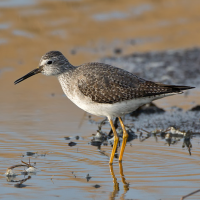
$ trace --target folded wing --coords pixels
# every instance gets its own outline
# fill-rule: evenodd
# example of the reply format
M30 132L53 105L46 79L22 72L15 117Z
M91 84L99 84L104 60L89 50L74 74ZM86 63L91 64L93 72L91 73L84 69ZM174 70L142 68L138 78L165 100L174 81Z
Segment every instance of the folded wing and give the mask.
M178 93L184 90L191 89L194 87L184 86L167 85L160 83L156 83L139 78L137 76L122 69L100 63L89 63L89 65L87 64L82 65L77 68L78 72L82 74L78 77L82 77L78 81L78 86L80 91L86 96L91 98L94 102L101 103L106 103L111 104L127 100L132 100L130 99L152 96L160 95L168 93ZM78 70L82 68L85 70Z

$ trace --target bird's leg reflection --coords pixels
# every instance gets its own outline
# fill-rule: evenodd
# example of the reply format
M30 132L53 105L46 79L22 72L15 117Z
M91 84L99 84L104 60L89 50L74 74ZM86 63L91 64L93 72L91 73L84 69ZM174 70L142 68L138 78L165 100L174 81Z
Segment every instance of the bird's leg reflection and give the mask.
M117 179L114 173L113 166L114 165L109 165L110 167L110 172L113 179L114 186L113 187L113 192L111 194L111 198L109 199L115 199L115 198L119 191L119 182L118 184ZM129 183L127 183L125 178L124 176L122 163L120 162L119 161L119 166L121 179L123 184L124 189L124 193L121 195L123 196L122 199L125 199L123 198L129 189Z
M119 162L119 166L121 179L124 186L124 192L126 193L129 189L129 183L127 183L123 173L123 169L122 162Z
M113 192L111 194L111 199L115 199L115 197L119 190L119 183L117 182L117 178L115 176L113 169L113 165L110 164L109 167L110 165L110 172L113 179L114 186L113 187Z

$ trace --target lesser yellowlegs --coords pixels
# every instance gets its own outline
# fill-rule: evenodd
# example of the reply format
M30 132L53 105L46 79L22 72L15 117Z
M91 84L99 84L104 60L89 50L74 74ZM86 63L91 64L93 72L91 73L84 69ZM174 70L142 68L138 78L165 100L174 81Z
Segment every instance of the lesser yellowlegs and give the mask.
M41 73L48 76L56 76L58 79L64 92L69 99L79 107L89 113L100 116L107 116L114 134L114 143L110 159L110 164L112 164L118 141L118 136L112 120L113 117L118 117L123 130L123 140L119 160L122 161L122 159L128 136L121 117L122 116L135 110L140 106L144 104L149 103L154 100L175 94L182 93L182 90L191 89L195 87L186 86L168 85L145 80L145 79L140 78L135 75L124 70L110 65L96 62L83 64L79 66L73 66L60 51L51 51L42 56L41 61L40 59L39 67L19 79L14 82L16 84L36 74Z

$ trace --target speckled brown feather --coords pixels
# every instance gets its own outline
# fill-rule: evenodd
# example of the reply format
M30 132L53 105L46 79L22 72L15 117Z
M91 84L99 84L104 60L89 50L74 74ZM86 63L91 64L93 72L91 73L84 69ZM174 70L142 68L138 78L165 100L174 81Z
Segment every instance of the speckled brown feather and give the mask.
M79 75L78 86L79 90L86 96L91 98L94 102L101 103L106 103L111 104L122 101L134 99L136 98L147 97L169 93L176 93L180 92L185 89L190 89L191 87L184 86L164 85L166 84L156 83L139 78L133 74L126 71L122 69L114 67L113 66L101 63L88 63L80 66L74 71Z

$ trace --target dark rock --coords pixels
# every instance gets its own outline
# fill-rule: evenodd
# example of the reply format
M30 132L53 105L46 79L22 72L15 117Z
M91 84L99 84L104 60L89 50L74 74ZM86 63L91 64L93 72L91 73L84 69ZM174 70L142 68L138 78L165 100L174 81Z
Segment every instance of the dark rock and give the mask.
M97 184L96 184L92 187L96 188L100 188L101 186Z
M190 109L190 111L200 111L200 105L198 105Z
M27 157L28 156L32 156L36 154L35 152L26 152Z
M165 110L156 106L155 104L151 103L150 104L146 104L140 107L136 110L129 114L132 116L137 117L141 114L143 113L146 114L152 114L157 113L157 114L166 112L165 111Z
M70 140L70 137L64 137L65 140Z
M121 54L122 53L122 49L120 48L115 48L114 51L115 54Z
M86 177L87 183L92 177L91 178L89 174L88 173Z
M75 146L77 143L71 141L71 143L70 141L68 145L71 146Z
M80 140L78 139L81 137L77 136L75 138L76 140Z
M14 187L19 188L27 187L26 186L26 185L19 183L18 183L14 185Z
M101 146L102 142L103 141L97 141L91 140L91 145L94 146Z
M22 173L21 171L21 175L28 175L28 172L27 171L23 171Z

